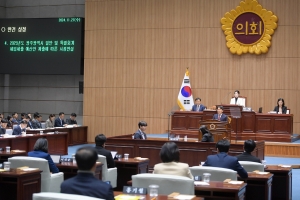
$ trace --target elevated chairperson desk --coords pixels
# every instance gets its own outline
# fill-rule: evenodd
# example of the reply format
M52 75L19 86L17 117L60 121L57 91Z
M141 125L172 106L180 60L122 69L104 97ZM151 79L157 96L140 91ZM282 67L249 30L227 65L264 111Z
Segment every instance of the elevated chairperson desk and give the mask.
M117 172L118 176L117 177L117 188L114 190L121 191L123 190L123 186L126 186L128 181L132 179L131 176L134 175L142 173L148 173L149 165L149 159L143 160L139 160L131 158L127 159L127 160L123 158L124 159L116 160L115 161L115 165L117 168Z
M70 162L61 162L63 163L56 164L56 165L59 170L59 171L64 173L64 180L71 178L77 175L78 168L76 163ZM99 162L97 162L96 165L95 173L95 177L100 180L102 180L102 166L103 164Z
M67 132L68 134L68 145L70 146L79 144L83 144L87 143L87 131L88 127L86 126L77 126L79 127L74 127L68 128L64 127L60 128L40 129L34 129L26 130L26 133L29 134L35 134L40 133L41 130L45 133L58 131L59 132Z
M243 200L245 196L246 188L247 184L246 183L238 184L232 184L221 182L212 181L208 183L210 184L208 185L203 185L195 186L195 195L206 198L205 199L205 200L209 199L210 200L220 200L224 199L229 200Z
M136 157L149 158L149 170L153 169L154 165L161 162L159 155L160 150L164 143L168 142L168 140L163 138L155 139L148 138L147 140L136 140L132 139L132 134L112 137L107 138L106 144L105 146L107 150L116 151L120 154L128 153L130 157ZM217 154L215 143L203 142L195 142L198 140L188 139L187 143L182 140L180 141L174 141L177 145L180 151L180 162L188 163L191 166L198 166L201 161L205 161L208 155ZM264 151L265 145L264 141L257 141L256 149L251 153L263 160L264 158ZM243 153L243 144L231 144L229 154L234 156Z
M0 172L0 199L7 200L31 200L32 198L33 193L37 193L41 192L41 171L37 169L38 170L30 171L23 171L15 169L11 169L10 171L6 172Z
M267 168L264 170L271 173L275 176L273 176L272 189L272 200L291 200L292 198L292 168L290 167L283 167L275 165L267 165Z
M43 135L38 134L22 136L11 137L5 138L0 138L0 148L5 149L6 146L10 146L12 151L17 149L21 150L25 150L27 152L32 151L35 143L38 138L45 138L48 140L48 144L49 154L63 155L67 155L68 153L68 134L66 133L61 132L57 134L41 134Z
M273 174L269 173L270 174L257 174L253 172L248 172L248 177L247 179L243 179L239 177L238 176L238 180L241 180L247 183L246 192L246 199L249 200L271 200L273 199L271 195L272 187Z
M236 138L239 140L254 139L258 141L260 140L280 142L292 142L293 140L292 136L293 132L293 114L266 114L256 113L252 111L241 111L241 118L238 119L232 118L231 125L232 131L231 135L231 139L234 140L236 136L236 129L238 133ZM171 134L185 134L190 135L195 138L199 131L199 121L207 120L211 119L216 112L215 110L204 110L203 112L181 111L177 111L172 115L171 130ZM230 107L238 107L242 110L242 106L228 105L224 105L224 114L230 116Z

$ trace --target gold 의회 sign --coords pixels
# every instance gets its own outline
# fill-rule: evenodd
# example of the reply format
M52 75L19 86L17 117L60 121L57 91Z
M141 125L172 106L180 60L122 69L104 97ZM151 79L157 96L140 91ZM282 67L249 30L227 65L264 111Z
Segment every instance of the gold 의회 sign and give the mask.
M245 0L241 1L239 6L229 12L226 12L225 15L221 20L222 28L226 36L227 46L232 54L236 54L240 55L244 53L252 53L259 54L268 52L268 48L272 45L270 41L275 29L277 28L277 24L278 18L272 12L265 9L255 0Z

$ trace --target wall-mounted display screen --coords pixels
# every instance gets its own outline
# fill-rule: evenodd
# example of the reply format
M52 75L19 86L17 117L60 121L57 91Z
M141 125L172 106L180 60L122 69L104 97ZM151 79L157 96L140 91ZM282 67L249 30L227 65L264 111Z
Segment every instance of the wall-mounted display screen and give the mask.
M84 19L82 18L72 17L74 18L31 18L9 19L0 19L0 73L3 74L76 74L83 74L84 48Z

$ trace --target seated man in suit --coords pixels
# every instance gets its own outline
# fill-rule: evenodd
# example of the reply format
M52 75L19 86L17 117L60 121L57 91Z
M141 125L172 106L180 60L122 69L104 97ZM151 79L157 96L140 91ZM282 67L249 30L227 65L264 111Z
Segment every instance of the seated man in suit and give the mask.
M25 120L29 123L27 125L27 129L33 129L32 123L31 119L29 115L25 115Z
M20 123L18 121L18 113L17 112L13 112L12 115L12 121L11 119L12 123L16 124Z
M217 110L217 114L214 114L213 119L215 119L219 121L228 121L227 115L223 114L223 106L218 106Z
M66 123L69 125L75 125L76 127L77 123L76 119L77 115L75 113L71 113L71 114L70 118L66 119Z
M63 127L67 126L66 122L64 120L64 112L60 112L59 115L59 117L55 119L54 126L55 127Z
M22 132L26 132L27 122L28 121L23 120L19 123L21 124L17 126L13 129L13 131L12 135L22 135Z
M115 163L113 159L112 155L110 151L105 149L104 146L105 148L106 136L103 134L98 134L95 138L95 144L96 144L95 148L98 154L102 155L106 157L107 164L107 168L113 168L115 167Z
M192 106L192 110L190 111L197 111L197 112L205 110L205 106L201 104L201 100L198 96L196 99L195 97L195 105Z
M82 147L77 150L75 157L77 163L78 169L77 175L64 181L61 185L61 193L73 194L89 196L102 199L110 200L114 200L114 196L112 187L108 184L101 181L94 176L96 166L96 162L98 158L98 155L96 151L93 147Z
M36 115L34 120L32 120L32 124L31 122L33 129L42 129L41 120L42 122L42 117L39 113L38 115Z
M254 141L251 139L244 141L244 153L241 153L243 154L237 156L239 162L240 161L248 161L261 163L260 159L252 155L251 156L251 152L255 149L256 145L255 141Z
M227 139L221 139L223 140L218 141L216 145L218 154L214 155L209 155L207 158L207 159L203 165L204 166L220 167L223 168L231 169L237 172L241 178L246 178L248 177L248 173L245 170L239 163L237 158L233 156L228 155L227 152L229 151L230 143Z
M147 127L147 123L144 121L140 121L138 124L139 129L134 133L134 137L132 138L137 139L145 139L143 140L147 139L147 136L145 132L143 131L145 131Z
M2 119L0 123L0 135L7 133L6 132L7 120L6 119Z

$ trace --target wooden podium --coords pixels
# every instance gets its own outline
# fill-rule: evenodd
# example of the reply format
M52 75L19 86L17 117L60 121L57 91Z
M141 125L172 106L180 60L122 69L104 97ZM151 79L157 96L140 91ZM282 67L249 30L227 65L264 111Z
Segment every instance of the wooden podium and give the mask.
M216 142L220 140L225 137L229 139L230 141L231 137L231 125L230 123L216 120L211 119L209 120L205 120L199 121L199 125L202 126L202 125L206 125L206 126L210 131L213 135L214 141ZM199 131L198 138L200 142L202 138L202 133Z

